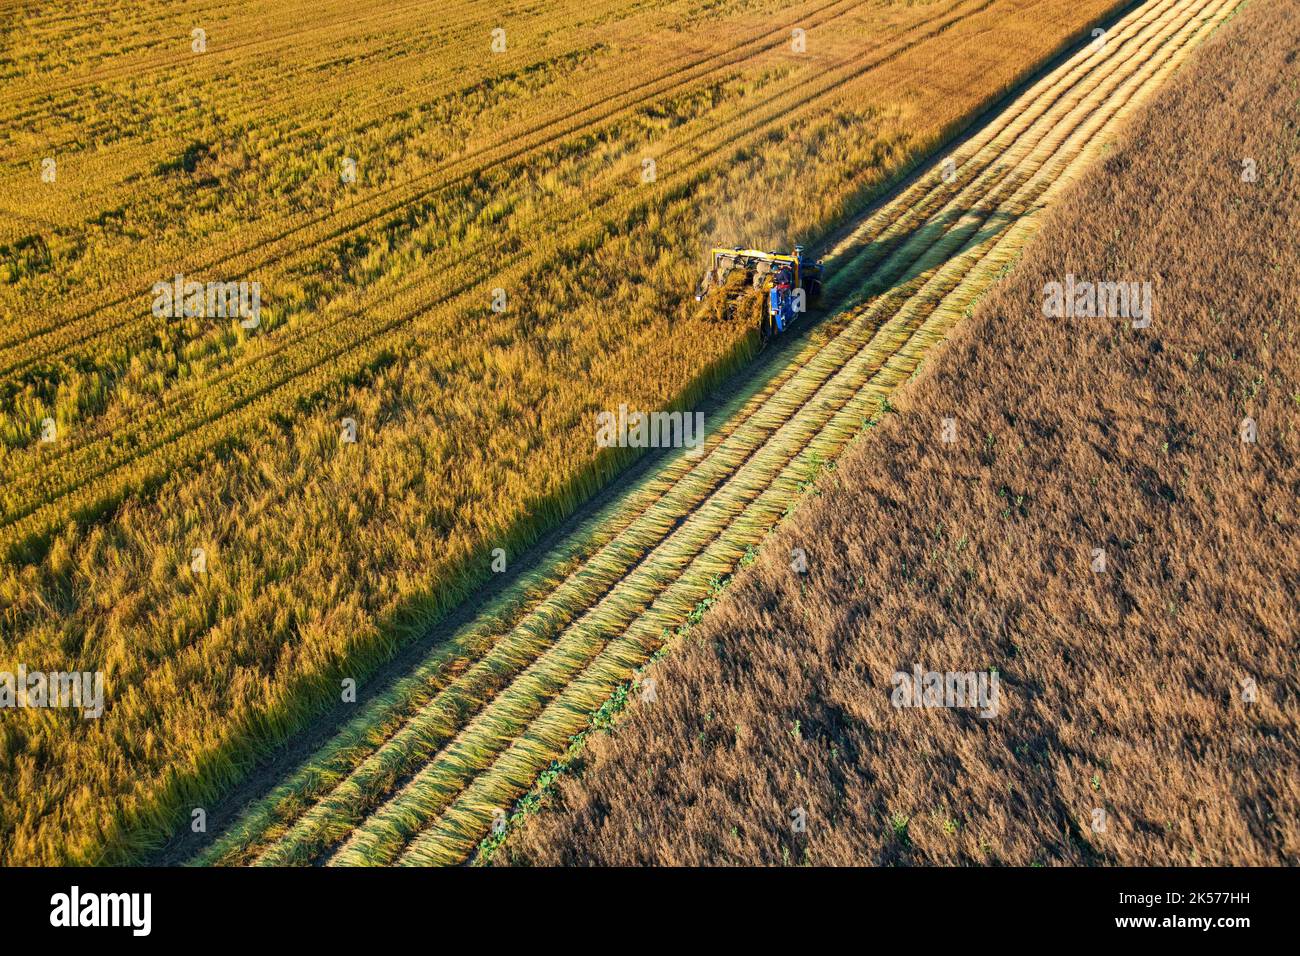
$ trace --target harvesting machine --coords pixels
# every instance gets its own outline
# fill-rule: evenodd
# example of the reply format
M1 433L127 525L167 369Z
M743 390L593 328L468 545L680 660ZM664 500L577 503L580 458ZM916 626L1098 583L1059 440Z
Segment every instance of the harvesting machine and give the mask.
M696 292L696 302L711 294L723 297L720 313L729 316L735 313L738 302L755 291L762 297L763 303L758 321L762 339L783 333L805 308L807 301L819 297L824 270L821 261L812 262L805 259L802 246L796 246L792 254L786 255L752 249L730 248L714 248L711 253L710 264Z

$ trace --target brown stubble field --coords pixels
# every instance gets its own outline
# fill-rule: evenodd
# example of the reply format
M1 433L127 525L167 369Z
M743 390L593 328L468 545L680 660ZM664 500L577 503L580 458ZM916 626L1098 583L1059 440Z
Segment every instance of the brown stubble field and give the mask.
M653 703L632 692L628 712L609 734L595 733L545 804L492 858L497 862L545 864L1288 864L1300 858L1298 533L1300 370L1296 349L1300 254L1300 12L1292 3L1258 0L1229 21L1133 120L1103 161L1063 196L1015 271L992 291L873 428L855 443L697 626L643 676L655 679ZM1153 282L1153 325L1135 330L1127 319L1043 317L1044 288L1067 277ZM1000 712L987 720L966 709L894 709L891 675L918 665L933 671L997 671ZM806 576L789 567L793 548L808 553ZM943 418L956 419L955 442L942 441ZM803 809L807 828L794 832L791 813ZM1246 418L1258 428L1253 443L1242 438Z

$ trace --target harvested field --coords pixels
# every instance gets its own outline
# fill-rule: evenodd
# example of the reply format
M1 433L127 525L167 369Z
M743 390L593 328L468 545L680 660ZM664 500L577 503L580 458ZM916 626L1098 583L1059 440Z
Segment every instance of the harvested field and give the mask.
M1235 8L1215 0L1164 0L1144 4L1109 27L1104 42L1082 47L1031 84L952 152L921 172L914 183L855 224L828 251L828 300L844 306L804 338L784 341L764 362L771 374L756 377L717 413L701 456L676 454L591 519L427 660L245 813L197 856L201 862L235 864L445 864L465 861L635 669L649 659L763 537L822 466L879 413L888 397L1018 256L1042 209L1105 147L1114 131Z
M996 285L866 434L853 444L696 626L639 680L654 679L653 703L634 691L612 732L591 734L573 766L496 852L494 861L534 864L957 864L1286 865L1300 860L1300 672L1295 655L1300 582L1300 360L1296 359L1300 253L1300 8L1281 0L1256 0L1229 21L1106 147L1103 159L1056 200L1010 278ZM1045 317L1053 283L1146 280L1154 285L1149 327L1133 316ZM898 707L897 677L919 667L942 674L982 673L999 679L997 714L983 718L973 707ZM794 548L807 553L805 575L789 566Z

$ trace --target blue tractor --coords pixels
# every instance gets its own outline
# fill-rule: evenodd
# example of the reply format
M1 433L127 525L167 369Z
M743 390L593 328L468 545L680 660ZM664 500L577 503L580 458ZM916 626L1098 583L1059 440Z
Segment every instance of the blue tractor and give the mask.
M735 301L755 290L765 297L766 303L760 322L760 334L764 340L784 332L806 308L807 302L818 297L822 288L823 270L822 261L812 262L805 260L802 246L796 246L792 255L787 255L751 249L715 248L711 254L711 264L696 292L696 300L701 301L712 291L729 296L728 307L734 307Z

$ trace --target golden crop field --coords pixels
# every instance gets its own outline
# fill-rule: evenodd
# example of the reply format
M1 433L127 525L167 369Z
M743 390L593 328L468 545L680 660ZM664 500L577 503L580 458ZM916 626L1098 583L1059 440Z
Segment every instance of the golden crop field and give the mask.
M630 453L596 449L590 421L600 409L684 407L754 352L752 333L712 321L688 300L710 244L780 247L825 240L845 218L1114 6L1116 0L845 0L807 3L604 0L528 4L216 1L182 12L163 2L92 4L84 1L4 8L0 138L0 669L103 671L107 709L98 721L54 710L14 710L0 725L0 832L7 862L96 862L132 859L160 844L188 819L188 807L218 799L267 751L338 699L341 678L363 678L488 576L493 548L516 556L626 465ZM186 283L257 283L257 321L157 307Z

